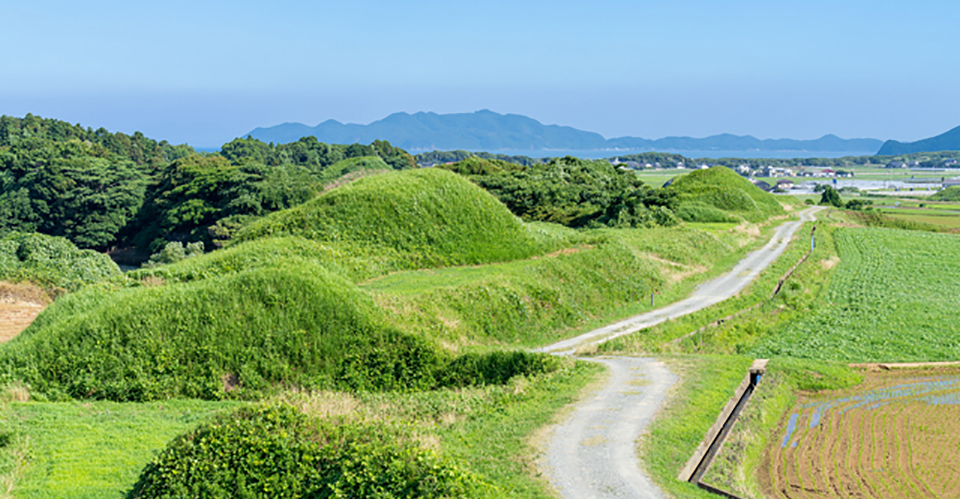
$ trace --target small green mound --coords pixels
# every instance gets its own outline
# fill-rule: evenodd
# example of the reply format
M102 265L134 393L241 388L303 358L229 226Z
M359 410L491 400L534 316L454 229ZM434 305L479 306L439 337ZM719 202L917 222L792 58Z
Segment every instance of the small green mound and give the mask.
M119 267L107 256L91 250L80 250L71 242L65 238L33 233L19 233L13 232L0 239L0 280L19 281L29 281L44 286L52 286L75 290L85 285L98 282L121 275Z
M522 171L527 167L496 159L485 159L474 156L472 156L461 161L451 164L437 165L437 167L463 175L490 175L507 171Z
M177 438L144 469L129 497L139 499L168 499L185 497L224 498L397 498L431 498L468 497L478 484L478 480L434 452L422 448L401 430L384 425L352 423L337 424L309 417L287 405L261 408L245 408Z
M322 172L321 179L323 181L334 180L342 176L356 171L365 170L378 170L391 171L394 169L378 156L361 156L359 157L349 158L341 160L329 166Z
M438 169L424 169L367 177L329 192L299 206L270 215L240 231L235 240L244 241L279 235L298 235L312 240L333 242L346 241L369 245L418 256L423 266L490 263L525 258L541 252L544 248L531 231L490 194L458 175Z
M960 201L960 186L951 186L939 191L932 195L927 198L932 201L943 201L956 202Z
M764 192L729 168L719 166L701 170L697 170L677 178L667 189L677 193L680 203L679 210L692 217L701 215L716 219L717 214L703 209L703 205L711 206L716 209L742 218L751 222L760 222L772 216L781 215L786 213L773 195ZM701 206L683 209L684 205L694 204ZM689 220L685 221L710 222L716 220Z
M212 399L256 395L282 385L315 388L361 390L417 389L434 387L434 374L445 360L440 351L425 341L383 325L372 299L347 281L314 264L302 263L292 266L256 269L194 282L124 289L103 297L104 289L84 290L51 307L51 318L43 318L0 351L0 370L6 379L26 382L32 390L48 396L140 401L177 397Z

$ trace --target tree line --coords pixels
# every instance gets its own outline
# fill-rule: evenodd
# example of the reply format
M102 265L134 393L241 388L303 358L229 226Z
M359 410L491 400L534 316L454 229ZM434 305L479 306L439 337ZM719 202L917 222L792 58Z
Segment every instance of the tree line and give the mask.
M239 138L224 145L219 153L200 153L189 146L151 140L138 132L130 135L97 130L28 114L23 118L0 116L0 236L12 232L34 232L65 237L79 247L103 251L116 247L137 247L142 258L163 248L168 241L201 242L211 248L249 220L298 204L321 192L331 173L342 175L357 167L399 169L416 167L413 156L381 140L368 145L325 144L310 136L288 144L265 143L251 138Z

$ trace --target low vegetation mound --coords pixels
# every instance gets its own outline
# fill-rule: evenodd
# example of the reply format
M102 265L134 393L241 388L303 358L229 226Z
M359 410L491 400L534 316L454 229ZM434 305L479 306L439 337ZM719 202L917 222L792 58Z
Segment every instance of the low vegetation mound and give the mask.
M295 235L319 241L360 243L418 256L423 266L474 264L526 258L545 249L534 233L492 196L458 175L441 170L425 169L367 177L324 194L304 204L272 215L247 227L238 234L237 239L243 241L278 235Z
M421 447L416 440L400 430L382 424L336 423L310 417L289 406L245 408L204 425L176 439L144 469L129 497L143 499L191 497L220 498L348 498L352 497L387 498L430 498L469 497L479 483L475 478L435 452Z
M676 193L680 200L677 212L684 220L692 222L717 222L720 215L708 207L753 222L760 222L770 217L784 214L784 210L773 195L764 192L729 168L723 167L715 167L696 171L679 177L668 187L669 191Z
M960 186L952 186L939 191L932 195L927 198L932 201L945 201L956 202L960 201Z
M15 281L28 281L46 287L58 287L74 291L84 285L101 281L121 274L119 267L107 256L91 250L81 250L65 238L33 233L11 233L0 239L0 280Z
M67 397L138 401L178 397L211 399L252 396L280 385L349 390L376 390L433 388L435 374L444 364L445 356L425 340L407 335L381 323L374 302L350 283L316 265L300 264L252 270L194 282L119 290L109 295L100 289L85 290L54 304L34 325L0 351L0 367L6 378L27 383L33 390L54 398Z
M331 165L324 170L321 176L321 181L333 181L347 174L359 171L375 171L379 170L384 171L392 171L392 167L378 156L360 156L362 157L349 158L341 160Z

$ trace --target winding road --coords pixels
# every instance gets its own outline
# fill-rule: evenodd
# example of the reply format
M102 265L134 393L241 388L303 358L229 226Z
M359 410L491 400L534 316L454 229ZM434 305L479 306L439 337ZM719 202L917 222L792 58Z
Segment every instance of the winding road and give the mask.
M553 430L543 461L544 471L564 499L635 498L661 498L666 497L640 469L636 448L636 440L652 420L677 378L660 362L649 358L610 357L590 360L604 364L609 369L609 377L598 393L580 403L568 419ZM687 299L542 348L537 351L571 356L581 346L601 343L716 304L736 294L746 286L764 269L779 257L803 222L815 220L814 214L822 208L814 207L801 212L800 221L787 222L776 228L773 237L764 247L749 254L729 272L703 284Z

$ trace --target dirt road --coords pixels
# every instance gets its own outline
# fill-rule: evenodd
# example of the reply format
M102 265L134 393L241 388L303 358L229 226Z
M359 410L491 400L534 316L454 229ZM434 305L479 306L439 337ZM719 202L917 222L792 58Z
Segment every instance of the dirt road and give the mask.
M652 420L676 378L663 364L654 359L624 357L591 359L608 367L610 376L602 389L579 405L569 419L553 430L542 464L545 472L562 497L568 499L634 498L648 499L666 497L640 469L636 448L637 439ZM691 297L663 308L545 347L539 350L560 355L571 355L579 346L602 342L649 327L665 320L685 315L725 300L740 291L781 254L803 221L810 221L820 208L815 207L801 212L801 220L780 225L768 244L744 258L732 271L700 286Z
M576 337L537 349L537 351L565 355L572 355L578 347L589 344L597 344L656 325L664 321L692 313L720 302L738 293L760 273L783 253L794 234L803 222L815 220L813 215L823 207L812 207L800 213L802 220L785 223L776 228L773 237L764 247L749 254L743 259L729 272L717 278L700 285L690 297L662 308L643 314L594 330Z

